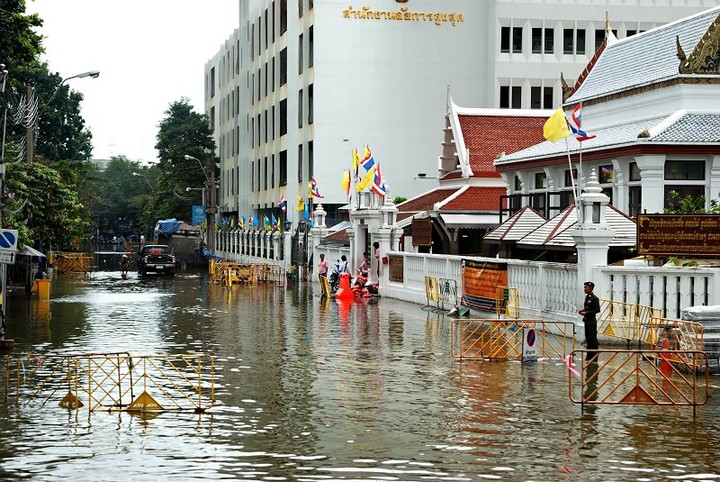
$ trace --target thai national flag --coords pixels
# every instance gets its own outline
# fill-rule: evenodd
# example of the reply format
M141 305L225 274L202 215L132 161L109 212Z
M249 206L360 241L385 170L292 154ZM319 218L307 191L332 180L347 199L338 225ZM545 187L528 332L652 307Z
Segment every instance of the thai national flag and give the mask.
M384 197L386 193L386 188L385 183L380 170L380 166L378 162L375 168L375 173L373 185L372 184L371 188L379 197Z
M586 131L582 130L582 124L581 103L578 103L574 108L571 114L569 125L571 132L577 140L581 142L587 140L592 139L597 136L593 134L588 134Z
M319 194L319 191L316 179L313 177L311 180L311 188L310 192L313 197L320 198L324 198L324 195Z
M281 208L282 212L286 212L287 208L287 202L284 195L283 194L278 202L278 206Z
M362 166L365 170L367 172L374 166L375 162L374 158L371 151L366 145L364 149L365 151L365 155L361 163Z

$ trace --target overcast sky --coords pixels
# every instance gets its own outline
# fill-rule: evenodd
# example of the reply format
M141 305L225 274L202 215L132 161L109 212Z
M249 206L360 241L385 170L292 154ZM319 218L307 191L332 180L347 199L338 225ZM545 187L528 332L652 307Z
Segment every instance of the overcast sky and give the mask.
M27 13L37 12L44 21L44 26L40 29L46 50L44 58L52 72L57 72L64 78L97 69L102 73L97 79L84 78L67 80L70 87L83 93L82 114L93 135L93 157L103 159L115 155L124 155L133 160L152 162L158 157L155 148L157 128L170 104L186 96L197 112L204 113L204 65L217 53L239 24L239 0L26 0ZM11 76L13 66L7 66Z

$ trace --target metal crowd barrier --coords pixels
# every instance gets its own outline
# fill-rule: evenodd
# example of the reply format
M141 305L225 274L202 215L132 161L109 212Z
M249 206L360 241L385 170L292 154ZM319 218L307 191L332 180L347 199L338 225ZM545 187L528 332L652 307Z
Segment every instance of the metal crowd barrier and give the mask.
M573 365L569 371L569 396L572 402L584 404L614 404L696 406L705 404L709 397L709 380L708 357L704 352L693 350L685 350L678 352L680 356L673 363L664 357L668 351L656 350L597 350L598 361L589 362L584 360L587 350L575 350L570 355L570 360L579 356L581 361L579 366Z
M37 354L7 355L3 361L4 399L27 404L38 401L44 404L55 400L62 408L75 409L86 407L90 411L140 411L190 410L200 413L213 406L215 401L215 373L213 357L202 354L152 355L134 356L127 353L108 354L58 355Z
M549 358L563 358L571 351L575 341L575 324L571 322L550 321L542 320L503 320L481 319L453 319L451 325L451 357L462 359L482 359L521 360L523 356L523 330L531 328L536 330L539 336L537 341L538 357Z
M68 252L59 252L53 251L50 255L48 262L50 265L57 269L57 273L64 273L68 272L79 273L93 272L94 256L86 253Z
M437 277L425 276L424 278L424 282L426 298L426 305L422 307L423 310L440 311L440 294L438 282Z
M258 264L242 264L234 262L222 260L210 260L209 265L210 282L219 283L230 286L236 283L245 284L272 283L284 285L286 281L285 270L281 267L276 265Z
M610 337L619 338L625 340L629 347L632 342L640 342L642 339L642 326L649 323L652 318L662 318L664 315L663 310L654 308L644 305L624 303L610 300L600 299L600 306L601 310L598 316L598 333Z

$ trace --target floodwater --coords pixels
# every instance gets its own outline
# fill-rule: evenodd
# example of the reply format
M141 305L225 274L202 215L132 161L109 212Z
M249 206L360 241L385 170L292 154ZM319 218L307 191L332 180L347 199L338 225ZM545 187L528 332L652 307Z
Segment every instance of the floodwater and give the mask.
M217 372L217 404L205 413L170 412L148 415L67 410L54 403L17 404L0 399L0 480L158 481L163 480L282 480L305 481L344 480L452 481L493 480L523 481L558 480L720 480L720 390L717 376L711 377L711 399L693 415L692 407L596 406L582 408L569 400L567 370L559 360L542 360L536 363L455 361L450 357L450 319L423 311L421 307L384 298L370 304L339 305L333 301L323 303L308 286L274 287L223 286L209 283L205 272L182 272L173 277L131 275L123 280L117 270L87 276L54 278L50 303L14 292L8 302L8 337L16 339L15 353L52 353L129 352L133 354L204 353L214 356Z

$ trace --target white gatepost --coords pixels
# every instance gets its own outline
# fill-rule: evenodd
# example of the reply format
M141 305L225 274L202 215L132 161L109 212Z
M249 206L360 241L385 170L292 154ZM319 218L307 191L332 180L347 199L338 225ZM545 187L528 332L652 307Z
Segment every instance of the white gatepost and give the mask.
M605 218L605 212L610 200L602 191L597 179L596 170L592 169L588 182L578 200L578 222L572 236L575 241L578 255L578 300L582 297L584 281L592 281L595 285L595 294L601 298L606 298L610 286L605 286L604 278L600 277L594 280L595 266L606 266L609 243L614 239L614 232L608 225Z

